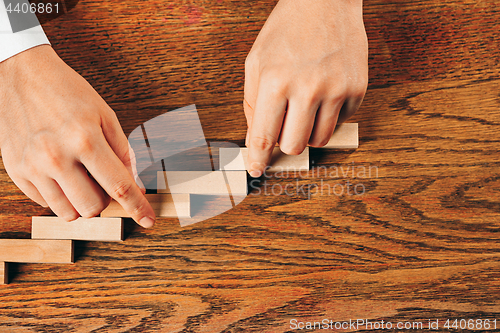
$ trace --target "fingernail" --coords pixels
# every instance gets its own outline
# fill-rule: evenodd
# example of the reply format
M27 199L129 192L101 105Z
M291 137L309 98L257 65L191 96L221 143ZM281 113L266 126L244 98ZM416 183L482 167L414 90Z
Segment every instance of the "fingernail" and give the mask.
M254 178L257 178L261 176L262 174L262 172L258 170L253 170L251 171L250 172L250 176Z
M145 228L151 228L154 224L154 220L152 218L148 217L143 217L139 222L140 225Z

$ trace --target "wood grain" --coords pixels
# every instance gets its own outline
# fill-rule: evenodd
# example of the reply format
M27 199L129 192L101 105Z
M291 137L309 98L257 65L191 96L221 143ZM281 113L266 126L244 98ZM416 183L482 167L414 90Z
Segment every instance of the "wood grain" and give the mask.
M111 217L81 218L71 222L68 222L61 218L50 216L32 216L32 239L62 239L92 241L123 241L124 237L124 227L122 218Z
M27 263L74 263L74 249L72 240L37 240L15 239L0 239L0 262Z
M349 149L357 149L359 146L358 123L344 123L337 126L334 131L333 135L323 148Z
M500 319L500 101L499 97L500 77L500 12L495 1L449 0L445 1L375 0L364 2L364 17L369 41L370 83L362 108L348 121L359 123L359 148L355 150L310 150L312 169L306 174L272 175L253 184L249 195L239 206L208 220L181 229L176 218L159 219L155 227L146 231L130 224L130 236L122 243L77 242L75 265L10 264L10 284L0 287L0 331L77 332L291 332L290 319L303 321L365 319L397 323L439 319L441 333L445 319ZM242 107L245 57L276 1L138 1L108 2L88 0L79 2L69 13L46 23L44 27L57 53L93 85L116 112L126 135L146 121L169 110L196 103L207 142L231 142L243 147L247 126ZM10 180L0 159L0 238L30 238L30 216L51 213L28 200ZM280 192L288 184L289 194Z

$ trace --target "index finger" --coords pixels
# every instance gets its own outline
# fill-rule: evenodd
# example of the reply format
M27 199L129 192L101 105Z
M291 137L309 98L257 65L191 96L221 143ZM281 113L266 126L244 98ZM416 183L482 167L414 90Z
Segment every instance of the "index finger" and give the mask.
M261 84L259 88L255 109L253 115L252 124L249 131L248 170L252 177L260 177L263 173L270 160L271 155L279 137L287 105L287 99L284 94L275 89L269 89L269 87Z
M155 214L151 206L130 174L126 167L111 148L103 136L95 144L91 153L82 156L81 162L105 191L123 207L123 208L137 223L146 228L152 227L155 219Z

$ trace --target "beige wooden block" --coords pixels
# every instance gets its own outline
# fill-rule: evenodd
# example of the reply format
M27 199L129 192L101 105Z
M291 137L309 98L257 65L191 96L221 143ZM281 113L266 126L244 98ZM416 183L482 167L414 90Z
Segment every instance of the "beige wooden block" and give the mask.
M157 188L159 193L179 193L223 195L247 195L247 176L246 171L167 171L165 172L158 172Z
M0 284L8 284L8 264L5 262L0 262Z
M296 171L309 170L309 147L306 147L304 151L299 155L288 155L282 152L279 147L275 147L272 154L270 164L268 171L272 172L287 171ZM248 148L219 148L219 164L221 170L248 170L247 158L248 158Z
M74 260L74 248L72 240L44 240L22 239L0 239L0 262L31 263L72 263Z
M157 217L191 217L190 196L189 194L145 194L146 198L151 205ZM126 213L119 203L114 200L112 200L110 204L101 214L102 217L130 217L130 214Z
M331 138L327 144L323 148L329 148L346 149L359 148L358 123L344 123L338 126L337 126Z
M47 216L32 216L32 239L66 239L92 241L123 241L124 237L124 230L123 219L116 217L100 217L85 219L87 218L79 218L75 221L69 222L57 217Z

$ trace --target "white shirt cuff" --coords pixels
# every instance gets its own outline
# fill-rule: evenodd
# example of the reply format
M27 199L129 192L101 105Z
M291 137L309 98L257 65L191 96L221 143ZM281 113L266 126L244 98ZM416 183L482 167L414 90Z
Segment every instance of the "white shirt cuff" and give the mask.
M40 25L29 29L13 33L4 3L4 1L0 0L0 62L1 62L19 53L36 46L50 43L45 34L42 27Z

